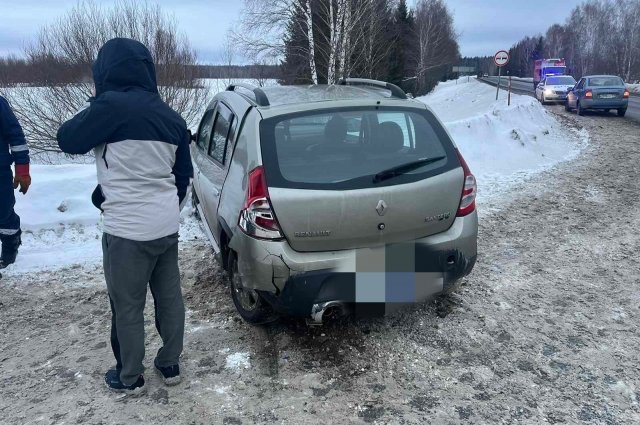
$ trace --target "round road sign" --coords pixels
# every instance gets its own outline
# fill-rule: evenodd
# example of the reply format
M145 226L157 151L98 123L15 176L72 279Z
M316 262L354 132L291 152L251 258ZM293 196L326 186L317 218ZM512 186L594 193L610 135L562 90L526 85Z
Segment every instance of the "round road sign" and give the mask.
M504 50L499 50L494 56L494 62L498 67L502 67L506 65L509 61L509 56L508 52Z

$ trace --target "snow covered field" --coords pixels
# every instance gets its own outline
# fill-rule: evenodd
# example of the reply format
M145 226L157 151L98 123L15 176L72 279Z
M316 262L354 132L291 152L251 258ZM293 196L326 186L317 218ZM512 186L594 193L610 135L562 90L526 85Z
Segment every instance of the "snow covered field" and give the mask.
M478 179L480 212L508 192L513 185L560 162L575 157L586 138L586 133L577 137L531 97L512 95L512 105L508 107L502 91L500 100L495 101L495 90L489 86L465 77L457 81L441 83L433 93L420 99L428 104L444 122ZM32 165L33 184L27 196L18 195L16 209L22 220L24 246L16 264L6 271L7 275L29 272L36 270L54 270L72 265L99 266L101 259L99 212L90 202L90 195L97 183L94 165ZM187 207L182 213L181 240L191 240L201 234L197 223L191 216L191 210ZM224 89L229 82L210 82L213 92Z

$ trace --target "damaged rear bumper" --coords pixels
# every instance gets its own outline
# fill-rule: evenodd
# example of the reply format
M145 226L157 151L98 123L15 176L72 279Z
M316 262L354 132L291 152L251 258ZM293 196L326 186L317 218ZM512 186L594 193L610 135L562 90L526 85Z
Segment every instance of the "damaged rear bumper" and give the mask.
M477 213L456 219L451 228L444 232L413 241L367 249L357 249L323 252L299 252L292 250L286 241L262 241L251 238L239 232L230 241L230 248L240 253L238 269L246 286L259 291L277 310L290 315L309 316L314 306L332 302L344 304L372 304L376 303L403 304L421 301L433 295L450 290L474 268L477 252Z
M289 278L282 292L278 294L268 292L262 294L277 311L288 315L306 317L310 315L315 322L322 322L320 311L329 307L338 306L344 311L366 315L372 313L389 312L397 307L422 301L456 286L462 278L471 272L476 262L476 256L468 258L458 251L443 253L440 271L420 272L374 272L350 273L331 270L322 270L302 273ZM447 259L451 256L457 256L456 264L448 264Z

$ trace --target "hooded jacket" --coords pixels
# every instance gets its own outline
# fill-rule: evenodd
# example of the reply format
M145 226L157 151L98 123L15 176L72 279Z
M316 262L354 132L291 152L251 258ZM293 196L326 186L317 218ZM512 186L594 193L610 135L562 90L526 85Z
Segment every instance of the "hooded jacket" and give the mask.
M159 98L155 69L150 52L143 44L131 39L117 38L109 41L101 48L93 67L93 75L96 91L95 97L90 99L88 106L60 127L56 137L61 150L69 154L85 154L94 149L99 187L96 193L102 198L99 206L104 212L104 231L112 235L136 241L149 241L177 233L179 229L179 204L185 196L193 171L189 149L189 137L185 121Z
M29 162L29 151L23 131L9 104L4 97L0 96L0 171L15 162L18 167L21 166L25 167Z

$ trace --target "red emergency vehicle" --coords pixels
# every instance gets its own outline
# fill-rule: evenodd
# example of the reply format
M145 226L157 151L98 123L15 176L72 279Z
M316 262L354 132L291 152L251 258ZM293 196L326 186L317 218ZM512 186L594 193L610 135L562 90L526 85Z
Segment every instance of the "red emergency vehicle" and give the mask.
M534 91L537 86L541 80L548 76L553 75L566 75L566 66L565 59L561 58L562 59L544 59L536 60L534 66L533 83Z

